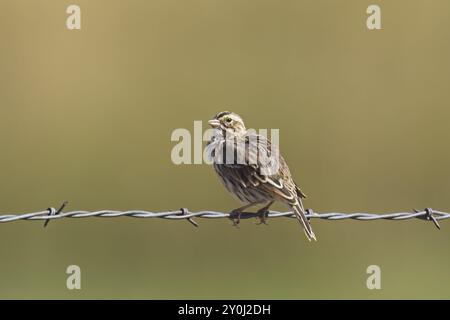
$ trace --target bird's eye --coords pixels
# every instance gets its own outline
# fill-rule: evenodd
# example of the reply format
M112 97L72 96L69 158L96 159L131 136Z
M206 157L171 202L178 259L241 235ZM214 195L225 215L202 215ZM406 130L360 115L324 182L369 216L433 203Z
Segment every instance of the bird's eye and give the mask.
M231 123L232 122L232 118L229 117L224 120L228 123Z

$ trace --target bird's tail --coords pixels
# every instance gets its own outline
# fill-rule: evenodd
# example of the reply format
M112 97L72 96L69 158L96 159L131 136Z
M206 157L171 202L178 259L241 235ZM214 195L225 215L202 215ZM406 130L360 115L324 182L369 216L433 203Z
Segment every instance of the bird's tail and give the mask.
M312 229L311 225L309 221L306 217L305 215L305 211L301 200L298 196L297 202L293 205L291 205L291 206L296 217L302 226L307 237L310 242L313 238L313 240L317 241L316 237Z

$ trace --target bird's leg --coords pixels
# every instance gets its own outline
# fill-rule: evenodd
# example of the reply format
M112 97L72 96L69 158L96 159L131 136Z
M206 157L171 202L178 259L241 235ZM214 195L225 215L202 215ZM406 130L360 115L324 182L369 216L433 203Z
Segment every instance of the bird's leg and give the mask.
M257 223L258 225L263 224L267 225L267 217L269 210L268 210L270 207L274 202L275 201L272 201L267 204L267 205L262 208L258 210L256 214L258 215L259 222Z
M230 218L233 222L233 226L239 227L238 226L238 225L240 222L241 215L244 210L250 207L256 205L253 203L251 203L244 206L238 208L231 211L230 216Z

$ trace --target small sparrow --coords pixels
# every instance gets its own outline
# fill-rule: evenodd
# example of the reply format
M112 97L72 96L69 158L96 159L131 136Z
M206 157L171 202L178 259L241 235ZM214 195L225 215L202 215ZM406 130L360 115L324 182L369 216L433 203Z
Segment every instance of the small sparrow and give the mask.
M228 191L234 195L245 205L232 211L232 216L237 217L234 221L234 225L239 224L241 213L247 208L257 205L265 205L257 211L261 223L264 223L270 207L276 200L286 204L293 212L302 226L309 241L316 238L309 221L306 217L302 201L306 196L295 183L284 159L279 153L277 146L271 144L267 138L252 131L247 130L241 117L235 113L225 111L217 114L208 122L211 127L215 129L211 139L208 143L207 150L217 174Z

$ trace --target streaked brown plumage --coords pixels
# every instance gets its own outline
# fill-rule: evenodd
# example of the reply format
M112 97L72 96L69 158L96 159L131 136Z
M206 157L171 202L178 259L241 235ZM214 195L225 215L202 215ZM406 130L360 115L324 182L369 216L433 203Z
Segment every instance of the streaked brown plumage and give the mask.
M240 116L231 112L226 111L218 113L209 123L215 130L206 150L210 155L216 172L229 192L236 196L245 205L232 211L238 217L236 223L238 223L241 212L251 206L265 204L258 212L261 218L261 222L265 222L265 216L269 208L275 201L279 201L291 208L304 229L306 235L309 240L316 238L309 221L305 216L305 211L301 199L306 197L294 181L284 159L279 152L277 147L271 144L269 140L262 136L247 130Z

